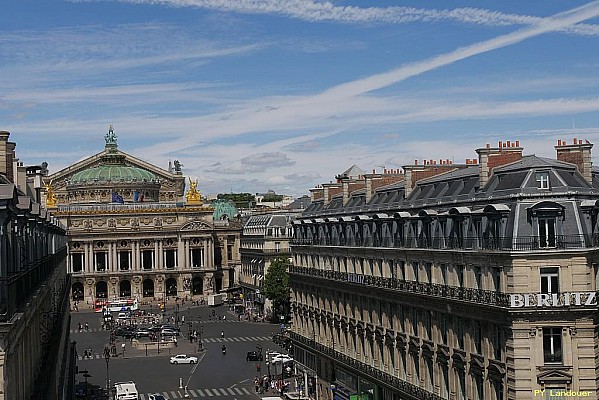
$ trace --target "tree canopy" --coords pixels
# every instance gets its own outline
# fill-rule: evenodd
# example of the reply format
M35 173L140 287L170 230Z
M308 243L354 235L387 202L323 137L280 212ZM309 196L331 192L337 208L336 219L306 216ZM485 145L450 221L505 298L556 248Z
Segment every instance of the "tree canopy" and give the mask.
M282 258L278 258L271 261L270 265L264 278L262 291L265 296L271 300L274 304L279 305L283 304L289 301L290 292L288 268L289 264L288 259Z
M249 193L227 193L223 194L218 194L216 199L221 199L228 200L232 201L238 209L241 208L250 208L256 204L255 196Z
M262 202L279 202L283 200L284 196L282 195L278 195L275 193L268 193L263 197Z

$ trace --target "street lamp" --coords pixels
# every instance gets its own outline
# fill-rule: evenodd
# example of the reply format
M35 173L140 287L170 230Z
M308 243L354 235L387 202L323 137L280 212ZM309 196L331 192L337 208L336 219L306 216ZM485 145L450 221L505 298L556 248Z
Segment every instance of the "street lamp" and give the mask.
M105 360L106 364L106 389L107 395L110 391L109 378L109 370L110 354L110 350L108 346L106 345L104 349L103 356Z

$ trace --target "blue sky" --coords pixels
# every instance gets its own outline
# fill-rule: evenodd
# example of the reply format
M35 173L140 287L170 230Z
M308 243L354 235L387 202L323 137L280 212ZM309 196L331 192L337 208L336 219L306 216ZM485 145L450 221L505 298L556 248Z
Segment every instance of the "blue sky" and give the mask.
M557 139L586 139L599 145L599 2L575 1L424 1L174 0L66 1L54 0L8 0L3 3L0 36L0 129L11 131L11 140L17 142L17 155L26 165L48 162L51 173L102 150L108 126L113 124L120 149L166 169L170 160L180 159L185 175L198 179L203 194L226 192L263 192L272 189L279 193L300 195L354 164L367 171L401 167L418 159L451 159L458 164L476 156L475 149L500 140L519 140L525 153L554 158Z

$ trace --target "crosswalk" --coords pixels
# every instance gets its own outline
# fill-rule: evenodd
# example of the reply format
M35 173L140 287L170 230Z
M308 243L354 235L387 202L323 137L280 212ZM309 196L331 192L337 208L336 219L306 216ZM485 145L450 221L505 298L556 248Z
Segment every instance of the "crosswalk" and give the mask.
M271 340L271 336L243 336L239 337L232 337L228 338L228 337L223 338L217 337L211 337L203 338L202 341L204 343L210 343L233 342L245 342L266 341Z
M235 319L229 319L225 320L219 319L213 319L209 320L195 320L191 321L192 325L216 323L245 322L243 321L239 321ZM90 328L86 330L84 329L81 330L77 329L70 329L70 334L81 333L105 332L109 332L107 330L100 328ZM189 322L182 322L181 325L185 325ZM143 324L139 326L146 326L149 324Z
M202 389L187 389L187 391L180 389L175 391L157 392L163 396L168 400L176 399L195 398L207 398L229 396L243 396L252 395L254 394L244 387L231 387L227 388L214 388L210 389L206 388ZM140 400L149 400L151 394L155 394L156 393L139 394ZM186 391L188 396L185 396Z

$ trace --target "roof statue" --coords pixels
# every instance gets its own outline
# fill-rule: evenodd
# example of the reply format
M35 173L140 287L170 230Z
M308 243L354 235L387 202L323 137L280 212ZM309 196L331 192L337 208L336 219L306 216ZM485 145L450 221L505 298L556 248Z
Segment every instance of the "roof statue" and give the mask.
M183 166L178 159L173 161L174 168L174 172L177 173L181 173L182 169L180 168Z
M50 182L44 185L46 190L46 206L47 208L51 208L56 207L56 197L51 186L52 182Z
M108 132L105 136L105 138L106 146L115 147L117 147L117 137L115 133L114 132L112 124L111 126L110 124Z
M198 180L192 181L191 178L187 178L189 179L189 188L186 194L185 193L185 197L187 200L187 204L201 204L201 195L198 189L197 188Z

